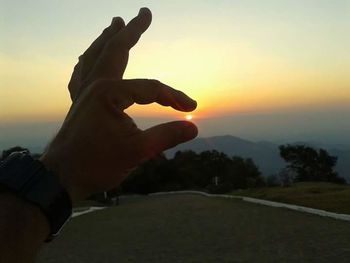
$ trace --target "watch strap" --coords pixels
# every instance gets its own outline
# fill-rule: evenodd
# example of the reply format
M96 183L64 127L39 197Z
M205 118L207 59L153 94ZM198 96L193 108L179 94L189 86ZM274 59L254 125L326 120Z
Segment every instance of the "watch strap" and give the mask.
M12 192L39 207L48 219L51 229L50 236L47 241L52 239L59 234L60 231L65 224L70 219L72 212L72 203L68 194L61 184L58 177L54 175L51 171L48 171L44 165L38 160L34 160L29 154L21 152L17 152L10 155L5 161L0 164L0 183Z

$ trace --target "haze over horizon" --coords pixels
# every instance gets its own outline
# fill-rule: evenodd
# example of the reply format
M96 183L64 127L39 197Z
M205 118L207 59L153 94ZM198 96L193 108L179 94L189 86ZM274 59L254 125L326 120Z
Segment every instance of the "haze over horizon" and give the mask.
M199 125L201 137L229 134L252 140L287 141L317 141L327 144L339 144L350 145L350 36L348 32L350 25L350 2L345 0L267 1L250 0L194 1L139 1L81 1L47 1L43 0L24 2L1 0L0 30L2 37L0 44L0 149L15 142L46 142L52 137L62 121L70 105L67 83L78 57L110 22L113 16L123 16L127 22L137 14L139 7L146 6L152 10L154 18L151 26L132 50L125 78L155 78L187 93L197 100L199 107L193 114L195 123ZM167 120L184 119L184 114L152 105L132 107L128 112L136 118L142 128Z
M196 125L199 127L199 137L206 137L230 135L255 142L261 141L265 141L277 144L301 142L310 143L323 147L334 148L341 150L350 150L350 121L343 121L345 116L345 112L331 112L287 115L287 113L270 115L244 115L228 116L211 119L205 119L195 120ZM17 145L31 148L38 151L42 150L57 132L61 125L61 121L48 121L46 122L18 122L3 124L0 123L0 151L7 148ZM134 119L141 128L147 128L162 122L170 121L170 118L156 118L138 117Z

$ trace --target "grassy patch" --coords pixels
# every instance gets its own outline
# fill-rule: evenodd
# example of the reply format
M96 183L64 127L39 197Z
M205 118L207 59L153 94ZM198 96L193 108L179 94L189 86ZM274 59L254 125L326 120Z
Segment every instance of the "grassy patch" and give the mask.
M298 183L290 187L273 187L236 191L231 194L245 196L268 200L304 206L339 213L350 214L350 186L327 183Z

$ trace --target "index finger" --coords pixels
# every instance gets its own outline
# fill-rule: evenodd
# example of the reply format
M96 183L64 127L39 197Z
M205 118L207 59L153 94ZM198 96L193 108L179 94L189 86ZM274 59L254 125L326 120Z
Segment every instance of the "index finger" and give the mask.
M135 79L131 80L124 80L115 82L115 85L112 84L110 88L110 92L108 95L114 105L120 109L123 110L135 103L140 104L149 104L155 102L163 106L169 106L176 110L181 111L187 112L192 111L197 107L197 102L189 97L184 93L160 82L156 80L140 79Z

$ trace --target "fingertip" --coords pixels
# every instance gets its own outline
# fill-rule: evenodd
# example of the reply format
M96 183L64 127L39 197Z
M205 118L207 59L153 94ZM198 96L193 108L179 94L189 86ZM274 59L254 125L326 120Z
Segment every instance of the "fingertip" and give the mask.
M169 149L178 145L179 144L184 143L195 138L198 134L198 130L196 126L192 123L187 121L172 121L174 122L165 123L157 125L146 130L141 133L139 139L141 141L137 144L142 145L141 149L141 155L149 158L149 157Z
M119 25L125 26L125 24L124 20L120 17L113 17L111 24L111 26L121 26Z
M152 13L150 9L146 7L141 7L143 8L140 8L138 15L145 15L143 14L151 15L152 17Z
M121 17L113 17L111 22L111 26L112 25L119 23L120 23Z
M184 93L180 91L178 91L177 94L177 100L179 105L181 105L180 109L179 110L186 112L190 112L195 110L197 107L197 101L194 100L188 96Z
M197 101L196 101L192 99L190 99L191 101L189 104L189 111L194 111L197 107Z
M183 124L182 133L182 137L184 141L192 140L192 139L196 138L198 134L198 130L197 126L193 123L188 121L184 121Z
M142 18L144 21L144 23L146 27L144 30L144 31L148 28L152 21L152 12L146 7L142 7L139 11L138 16L142 17Z

